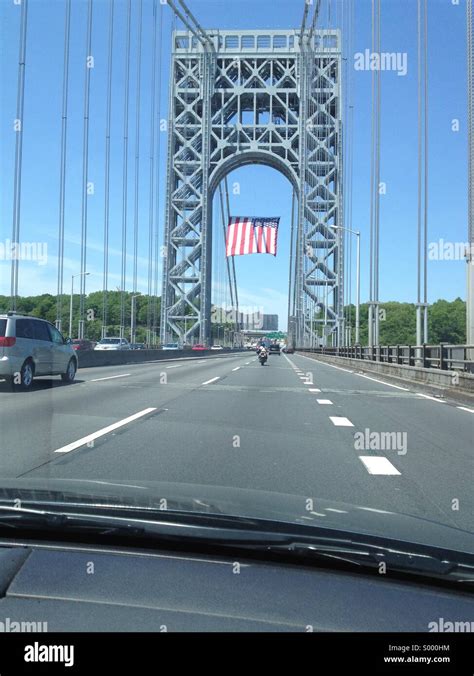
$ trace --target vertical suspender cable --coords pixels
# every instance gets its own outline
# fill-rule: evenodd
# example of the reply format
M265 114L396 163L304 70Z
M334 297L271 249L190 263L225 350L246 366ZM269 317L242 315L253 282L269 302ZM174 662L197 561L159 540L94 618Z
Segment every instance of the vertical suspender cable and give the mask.
M84 89L84 109L83 132L83 165L82 188L81 225L81 259L79 323L79 338L84 338L84 309L86 286L87 244L88 216L88 173L89 151L89 122L91 69L92 65L89 61L92 55L92 30L93 8L93 0L89 0L88 5L87 33L86 38L85 78Z
M466 317L466 344L474 345L474 32L472 0L467 0L466 11L467 35L467 72L468 112L468 132L467 136L468 148L468 225L467 229L468 241L468 248L466 252L467 274ZM472 360L474 353L470 350L467 357Z
M428 309L427 305L428 299L428 273L427 269L428 251L428 5L427 0L425 0L424 13L425 11L424 22L424 147L424 225L424 245L423 256L424 278L424 289L423 334L424 343L428 343Z
M141 69L142 47L142 24L143 0L139 0L138 10L137 31L137 60L136 83L136 107L135 130L135 166L134 211L134 228L133 251L133 282L132 287L135 294L137 290L138 258L139 222L139 188L140 166L140 125L141 103ZM130 339L134 340L133 335Z
M233 284L233 294L235 302L236 323L236 327L237 333L239 330L240 323L239 314L239 306L238 291L236 273L235 261L235 257L232 257L231 262L231 268ZM229 223L231 215L227 175L224 180L226 203L226 209L227 223Z
M375 195L374 191L375 171L375 118L376 120L375 110L376 78L375 71L372 71L372 109L371 132L371 160L370 183L370 230L369 253L369 296L368 333L368 339L369 345L373 345L374 336L373 335L373 311L374 289L374 203ZM376 48L375 31L375 20L376 16L375 7L375 0L372 0L372 53L374 53Z
M148 235L148 268L147 291L147 325L146 342L148 347L152 344L152 317L153 303L152 299L153 283L153 261L154 229L154 180L155 154L155 116L156 94L156 55L157 33L157 9L156 0L153 0L153 21L152 38L151 59L152 63L151 68L151 76L150 95L151 99L150 122L150 142L149 185L149 212Z
M122 240L121 263L121 282L120 291L121 295L120 304L120 337L124 338L125 324L125 297L126 275L126 254L127 232L127 214L128 182L128 137L129 115L129 96L130 74L130 40L131 18L131 0L128 0L127 13L126 41L125 60L125 89L124 102L123 145L123 165L122 188Z
M421 27L421 0L417 0L417 23L418 63L418 79L417 83L418 89L418 189L417 212L417 324L416 328L417 332L416 342L417 346L421 344L421 329L420 314L421 292L421 234L422 228L421 224L422 216L422 50Z
M108 317L108 278L109 256L109 223L110 211L109 207L110 199L110 144L111 122L111 101L113 58L113 38L114 16L114 8L115 0L111 0L109 8L109 30L108 53L107 93L106 132L105 163L105 203L104 207L103 270L103 292L102 323L102 338L107 337Z
M156 195L155 206L154 259L153 303L153 315L152 320L154 341L158 342L158 328L159 320L158 299L160 248L159 243L160 231L161 185L160 187L161 171L161 96L162 70L161 68L163 53L163 6L160 1L159 6L159 13L157 13L157 19L160 27L159 36L159 48L157 51L157 66L158 70L157 87L157 111L158 129L156 145ZM162 292L161 299L164 300L164 292Z
M18 127L16 131L15 148L15 157L13 203L12 246L19 244L20 234L21 181L22 177L22 156L23 140L24 118L24 100L27 32L28 0L24 0L21 7L19 59L17 83L17 95L16 124ZM18 282L19 262L18 257L12 255L11 270L11 309L15 311L17 307L18 289Z
M222 182L219 185L219 196L221 212L222 227L224 242L225 244L226 236L226 222L224 204L224 200L222 186ZM230 291L230 296L232 308L234 309L234 299L231 269L229 258L225 255L226 263L228 284Z
M380 190L381 146L381 68L379 67L377 74L377 87L376 122L376 164L375 193L375 198L374 257L374 282L375 318L375 328L374 335L375 343L379 345L379 314L378 310L379 296L379 261L380 239ZM381 0L378 0L377 7L377 51L380 60L381 48Z
M293 285L292 287L293 267L294 243L295 200L295 191L293 187L292 192L291 220L290 241L290 252L289 275L289 283L288 306L288 324L287 328L288 332L288 337L289 339L290 323L290 318L293 313L294 309L292 309L292 293Z
M70 30L71 0L67 0L65 11L65 26L64 49L63 57L64 61L62 96L61 139L60 182L59 215L58 242L58 264L57 289L56 326L60 331L62 328L62 301L64 274L64 252L65 202L66 164L67 132L68 100L69 66L70 44ZM69 332L71 335L71 327L69 327Z

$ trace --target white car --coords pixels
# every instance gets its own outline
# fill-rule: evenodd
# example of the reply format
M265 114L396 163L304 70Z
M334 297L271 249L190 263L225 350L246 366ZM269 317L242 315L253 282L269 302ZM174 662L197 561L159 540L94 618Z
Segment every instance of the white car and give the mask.
M130 350L130 343L125 339L118 337L108 337L100 340L95 347L94 350Z
M219 345L213 345L211 348L211 350L223 350L223 346Z
M162 350L168 351L171 350L179 350L181 349L178 343L167 343L162 346Z

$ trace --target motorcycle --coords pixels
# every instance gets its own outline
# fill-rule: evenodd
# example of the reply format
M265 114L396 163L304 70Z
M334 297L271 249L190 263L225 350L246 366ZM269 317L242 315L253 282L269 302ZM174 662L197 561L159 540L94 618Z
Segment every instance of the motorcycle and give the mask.
M263 351L260 351L258 356L260 364L263 366L266 362L268 357L268 354L266 350L261 350Z

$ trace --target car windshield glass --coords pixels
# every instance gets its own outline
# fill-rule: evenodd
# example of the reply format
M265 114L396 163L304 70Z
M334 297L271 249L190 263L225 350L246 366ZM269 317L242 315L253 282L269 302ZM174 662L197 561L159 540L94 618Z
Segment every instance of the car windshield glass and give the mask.
M64 507L60 491L99 514L103 501L177 511L184 520L195 512L323 528L441 548L453 541L474 552L474 109L473 0L6 0L0 0L0 444L0 494L11 483L19 493L30 483L39 496ZM231 593L252 596L243 566ZM66 537L68 522L58 520Z

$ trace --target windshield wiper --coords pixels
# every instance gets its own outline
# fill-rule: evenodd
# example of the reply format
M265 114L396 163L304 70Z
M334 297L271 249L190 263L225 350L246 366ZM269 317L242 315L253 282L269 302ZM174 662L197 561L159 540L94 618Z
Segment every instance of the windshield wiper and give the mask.
M89 539L100 537L99 544L104 544L103 538L125 541L132 539L134 544L153 545L177 549L208 551L215 553L248 555L252 558L302 563L306 565L318 564L354 570L392 574L407 574L432 581L437 579L462 584L462 589L474 587L474 555L458 552L447 552L434 548L362 535L303 526L298 527L291 524L205 513L190 513L132 508L128 511L109 506L100 513L81 510L72 512L63 502L60 510L17 507L0 505L0 535L11 529L19 529L33 534L52 535L68 540L83 536Z

